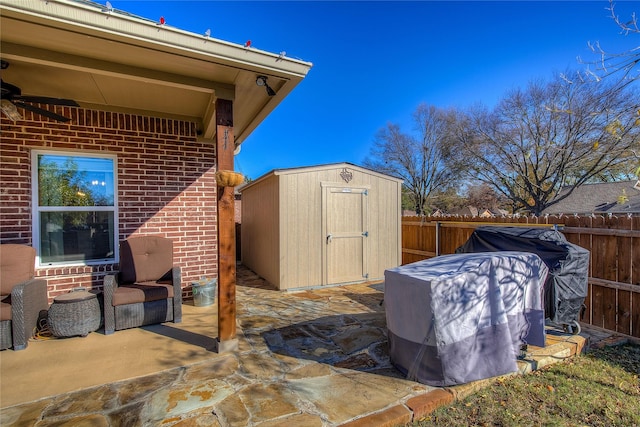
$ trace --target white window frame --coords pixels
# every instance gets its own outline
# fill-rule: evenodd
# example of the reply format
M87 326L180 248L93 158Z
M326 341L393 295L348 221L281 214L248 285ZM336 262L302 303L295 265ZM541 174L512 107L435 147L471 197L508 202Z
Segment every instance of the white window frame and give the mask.
M116 263L119 258L118 190L117 161L116 155L91 152L77 151L45 150L32 150L31 154L32 202L32 241L37 254L36 259L36 267L90 265ZM38 155L53 155L75 157L85 157L107 159L113 160L113 164L114 206L51 207L39 207L39 198ZM82 261L41 262L40 215L41 212L60 212L63 211L76 211L80 212L89 211L94 211L113 212L114 217L113 222L113 232L114 252L113 257L107 258Z

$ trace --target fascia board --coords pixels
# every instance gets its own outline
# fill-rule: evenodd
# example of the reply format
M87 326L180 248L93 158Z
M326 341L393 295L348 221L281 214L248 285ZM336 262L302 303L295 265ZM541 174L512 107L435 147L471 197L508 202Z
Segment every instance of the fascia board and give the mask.
M313 63L281 56L276 54L196 34L165 25L159 25L149 20L113 12L105 12L81 3L64 0L45 1L3 0L1 7L3 15L56 27L65 30L89 34L118 42L132 43L171 53L179 51L184 55L205 57L212 61L237 68L264 72L287 79L299 80L305 77Z

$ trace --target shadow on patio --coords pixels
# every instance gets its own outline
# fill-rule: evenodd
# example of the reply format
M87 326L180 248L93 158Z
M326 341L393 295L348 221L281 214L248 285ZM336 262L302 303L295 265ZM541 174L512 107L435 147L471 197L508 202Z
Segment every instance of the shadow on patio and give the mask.
M373 426L396 421L401 425L430 404L433 390L445 393L451 399L479 386L472 383L459 390L442 390L407 380L389 363L381 282L284 293L276 290L245 267L239 265L237 276L237 312L239 351L219 355L214 351L217 332L217 306L195 307L189 301L184 304L183 322L129 329L106 336L100 330L84 338L79 337L30 342L26 351L0 351L0 426L94 425L187 426L274 426L278 425L331 426L362 423ZM558 342L568 342L570 347L555 348L549 345L539 351L559 359L581 350L584 341L575 337L557 336Z

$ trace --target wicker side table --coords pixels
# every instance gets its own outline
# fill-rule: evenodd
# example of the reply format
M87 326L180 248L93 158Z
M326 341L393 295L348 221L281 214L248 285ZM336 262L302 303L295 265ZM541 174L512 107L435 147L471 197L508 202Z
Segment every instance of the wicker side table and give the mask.
M48 311L48 325L52 334L57 337L85 336L99 328L101 323L101 314L100 305L96 294L88 291L74 291L56 297Z

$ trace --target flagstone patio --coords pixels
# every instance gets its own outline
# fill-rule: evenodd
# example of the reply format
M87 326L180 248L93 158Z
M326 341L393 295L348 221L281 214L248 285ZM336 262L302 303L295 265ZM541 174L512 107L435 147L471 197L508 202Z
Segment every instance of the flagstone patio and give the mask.
M490 384L491 379L440 389L404 379L402 374L391 365L388 357L382 283L369 283L285 293L276 290L249 270L239 265L237 279L237 313L239 348L237 352L216 354L217 306L197 307L185 301L182 324L169 323L125 330L106 336L100 330L85 337L31 341L26 351L0 351L0 426L262 426L387 426L400 425L422 416L441 404L445 404ZM576 336L550 330L545 348L530 348L528 357L518 363L523 373L581 352L588 340L606 337L587 333Z

